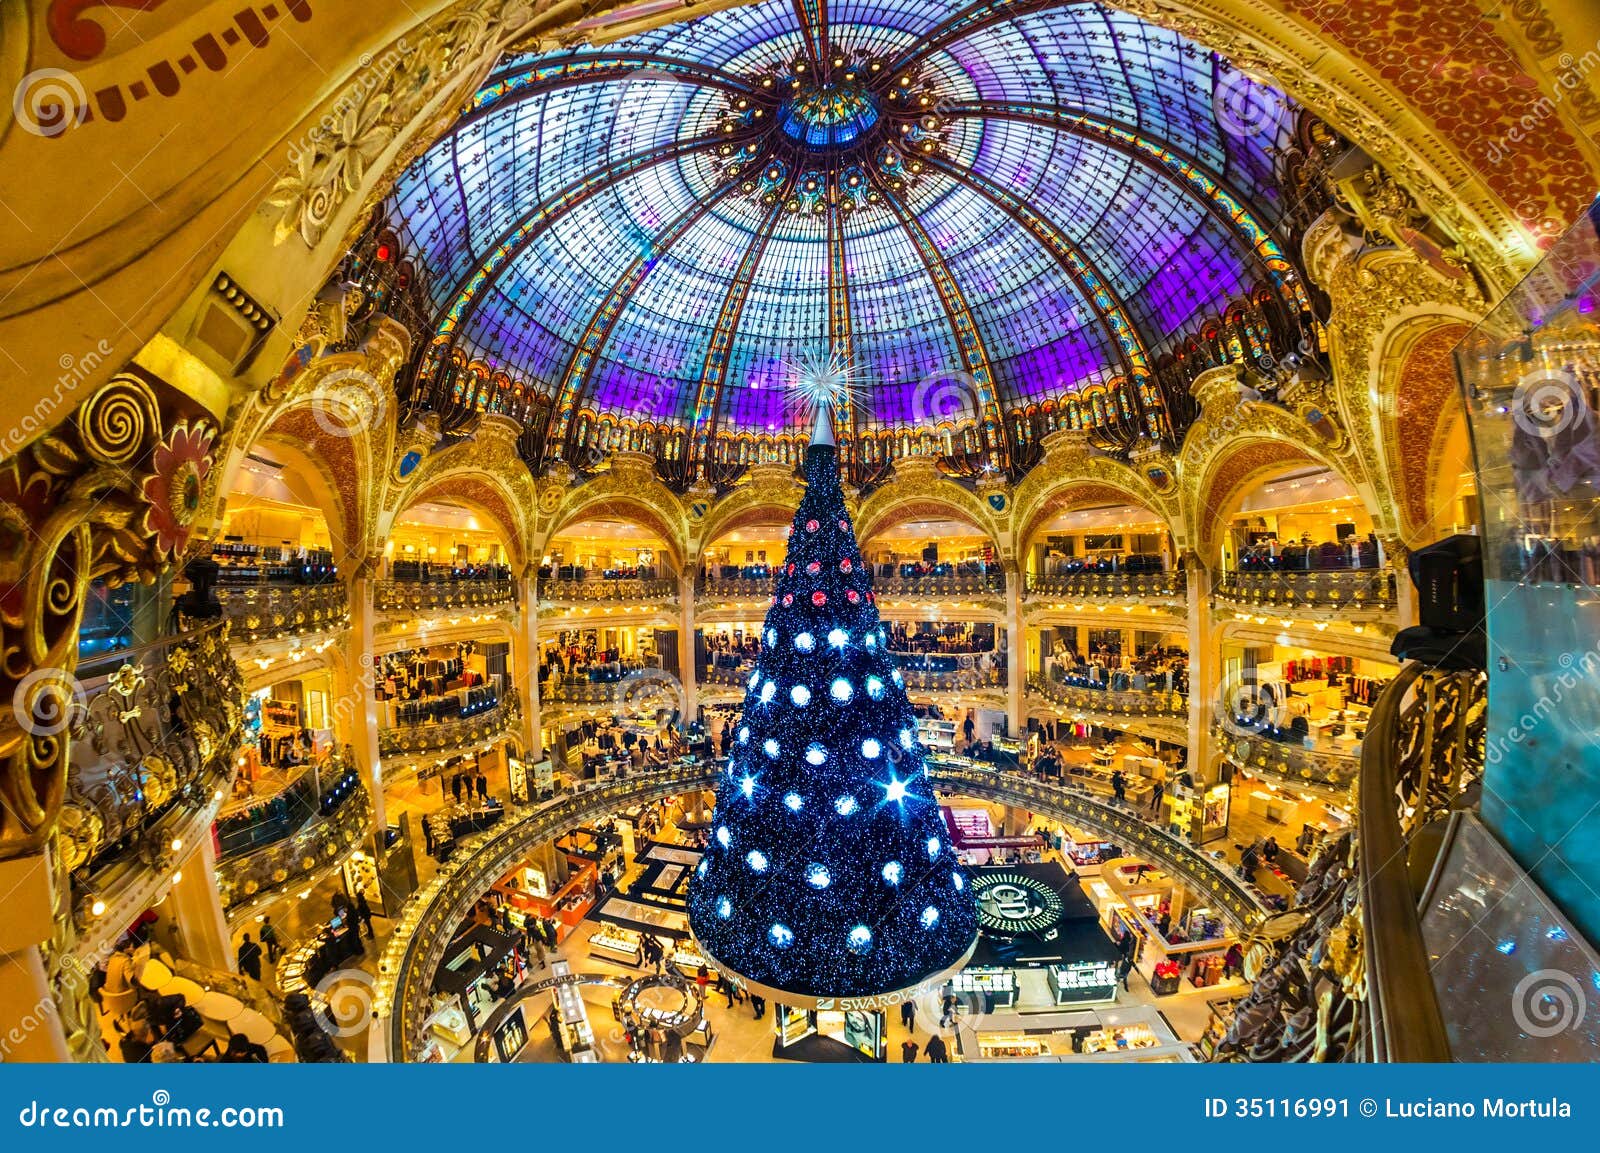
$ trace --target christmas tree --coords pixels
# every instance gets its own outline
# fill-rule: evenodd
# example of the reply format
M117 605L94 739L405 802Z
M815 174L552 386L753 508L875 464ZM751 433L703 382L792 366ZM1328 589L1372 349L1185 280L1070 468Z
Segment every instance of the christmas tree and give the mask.
M843 498L827 403L823 403L805 465L807 487L792 527L727 767L718 785L713 834L690 889L690 922L697 938L718 964L767 989L813 998L868 996L906 989L965 961L978 931L973 904L928 780L911 707L879 622L869 569L863 562Z

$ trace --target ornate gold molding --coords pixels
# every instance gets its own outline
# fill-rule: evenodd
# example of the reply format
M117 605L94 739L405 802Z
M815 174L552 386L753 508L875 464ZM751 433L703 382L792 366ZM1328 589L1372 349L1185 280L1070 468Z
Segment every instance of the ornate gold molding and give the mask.
M90 580L102 578L112 585L133 581L152 582L182 554L200 514L213 461L212 446L217 428L186 398L135 370L114 377L80 405L71 419L0 465L0 554L6 557L0 594L0 696L14 705L0 716L0 757L6 765L0 783L0 857L18 856L36 850L47 841L62 805L69 761L70 728L81 708L82 689L75 679L80 629Z

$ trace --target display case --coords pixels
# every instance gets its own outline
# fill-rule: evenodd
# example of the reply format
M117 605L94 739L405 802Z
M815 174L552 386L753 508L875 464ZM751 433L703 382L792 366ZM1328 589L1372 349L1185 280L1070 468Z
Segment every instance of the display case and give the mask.
M816 1032L815 1014L803 1008L797 1008L781 1004L776 1006L774 1027L778 1035L780 1047L788 1047Z
M979 1055L986 1059L1022 1059L1048 1057L1054 1055L1050 1037L1019 1032L1001 1033L978 1033Z
M1115 965L1109 962L1093 961L1049 966L1047 973L1047 982L1057 1005L1114 1002L1116 998L1117 980Z
M1127 1025L1109 1026L1087 1032L1082 1038L1081 1052L1087 1054L1133 1049L1156 1047L1161 1043L1148 1025L1141 1023L1132 1023Z
M549 1018L557 1045L568 1060L577 1063L598 1061L594 1046L594 1032L587 1014L587 1008L576 985L571 983L562 983L555 987ZM571 970L569 962L559 961L552 966L552 974L557 977L570 977Z
M958 996L976 994L989 999L990 1006L1010 1007L1015 1004L1018 991L1016 974L1011 969L989 966L973 966L960 971L950 981L950 991Z
M703 966L711 968L711 962L698 948L693 940L685 939L675 945L671 954L671 962L683 973L690 976L697 975L699 969Z
M451 1003L441 1007L427 1020L426 1027L430 1032L457 1048L464 1047L472 1040L473 1033L465 1010L457 1004Z
M643 959L642 936L638 931L614 925L603 925L589 938L588 945L590 953L605 959L617 961L634 966L640 965Z

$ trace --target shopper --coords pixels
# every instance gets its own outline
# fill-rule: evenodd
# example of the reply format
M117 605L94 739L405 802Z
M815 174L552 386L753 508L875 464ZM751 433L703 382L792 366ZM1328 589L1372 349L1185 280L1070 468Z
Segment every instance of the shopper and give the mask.
M1123 772L1119 769L1114 771L1110 779L1114 794L1114 799L1119 803L1126 803L1126 779Z
M916 1006L914 1001L909 999L901 1004L900 1014L902 1026L908 1030L913 1030L915 1022Z
M1223 968L1223 977L1227 978L1236 975L1243 976L1242 972L1244 956L1241 945L1235 941L1229 948L1225 954Z
M942 1036L936 1033L930 1037L925 1050L927 1058L930 1063L948 1063L948 1049Z
M946 994L942 1002L942 1009L940 1023L940 1028L949 1028L953 1025L959 1009L959 1002L955 994Z
M1260 858L1259 841L1247 847L1241 856L1240 865L1240 871L1243 878L1247 883L1253 883Z
M480 772L476 778L476 789L478 797L483 801L487 802L488 796L488 784L486 775Z
M452 776L451 786L454 802L458 805L461 801L462 787L462 774L458 772Z
M702 963L698 968L695 979L701 995L702 1002L704 1001L710 981L710 973L706 965Z
M260 944L265 947L267 960L275 965L282 951L276 928L271 922L270 916L264 916L259 933Z
M764 1018L766 1007L766 1003L765 998L753 993L749 997L755 1020L760 1020Z
M372 927L373 914L364 892L359 890L356 893L354 909L356 919L364 929L369 940L376 939Z
M259 981L261 977L261 966L262 950L259 944L254 942L249 933L245 933L237 951L237 961L239 970L250 978Z
M1163 781L1157 780L1154 785L1150 805L1150 811L1158 816L1160 816L1165 786Z
M1280 848L1274 836L1268 836L1261 848L1261 857L1269 868L1275 867L1280 852Z
M912 1063L916 1061L919 1050L919 1044L913 1039L909 1038L901 1044L903 1063Z

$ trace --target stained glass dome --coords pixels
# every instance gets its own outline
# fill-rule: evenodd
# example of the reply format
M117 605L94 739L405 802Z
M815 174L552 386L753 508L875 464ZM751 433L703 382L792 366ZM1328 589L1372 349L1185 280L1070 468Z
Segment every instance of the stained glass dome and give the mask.
M454 128L406 170L384 211L422 274L432 336L429 365L471 359L547 400L561 423L587 411L711 432L792 429L781 386L787 366L817 346L847 357L867 386L856 424L901 427L922 422L930 381L962 380L982 415L1115 383L1148 381L1152 359L1229 300L1264 290L1303 312L1305 295L1282 240L1285 212L1273 165L1291 130L1291 103L1175 33L1097 4L954 3L949 0L768 0L598 46L506 58L472 98Z

